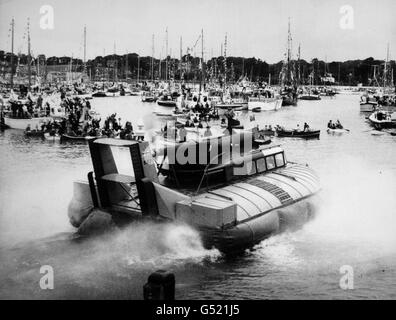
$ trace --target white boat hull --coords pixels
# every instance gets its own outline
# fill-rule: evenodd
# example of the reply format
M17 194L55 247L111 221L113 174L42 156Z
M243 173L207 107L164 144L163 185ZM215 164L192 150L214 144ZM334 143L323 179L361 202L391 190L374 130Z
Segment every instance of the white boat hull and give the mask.
M373 112L377 106L377 104L369 103L361 103L360 106L360 111L363 112Z
M46 140L53 141L60 141L61 137L59 134L51 135L49 134L51 133L45 133L44 136Z
M282 99L268 99L264 100L254 101L249 101L248 104L248 110L272 111L274 111L279 110L282 106Z
M25 130L29 124L31 128L31 129L35 129L37 125L40 129L42 123L50 121L53 118L49 117L40 117L27 119L15 118L10 118L6 116L5 118L4 116L5 125L12 129L13 129Z

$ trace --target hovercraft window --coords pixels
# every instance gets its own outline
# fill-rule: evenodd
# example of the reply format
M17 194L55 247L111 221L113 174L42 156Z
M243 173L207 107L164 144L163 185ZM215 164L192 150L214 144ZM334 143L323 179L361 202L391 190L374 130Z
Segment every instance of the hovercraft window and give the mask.
M266 160L267 169L270 170L275 168L275 160L273 155L269 156L268 157L267 155Z
M281 167L285 165L283 154L284 153L279 153L275 155L276 166L279 167Z
M266 167L265 160L264 158L259 158L261 159L257 159L256 163L257 165L257 171L260 173L264 172L265 170L266 172Z

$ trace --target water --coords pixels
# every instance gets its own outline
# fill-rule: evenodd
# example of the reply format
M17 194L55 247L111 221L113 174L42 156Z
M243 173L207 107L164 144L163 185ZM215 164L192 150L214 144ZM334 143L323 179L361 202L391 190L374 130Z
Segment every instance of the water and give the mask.
M269 238L241 257L227 260L215 250L204 250L195 231L185 226L175 225L156 226L149 224L135 225L116 235L84 241L75 239L67 218L67 206L72 194L72 181L85 177L91 166L87 144L62 144L26 138L19 131L7 130L0 135L0 298L80 299L142 299L142 287L150 273L160 268L175 272L177 282L176 299L202 299L325 298L375 298L396 299L396 222L394 193L396 181L396 138L388 133L379 136L374 135L364 116L359 111L358 96L340 95L333 99L324 97L321 101L300 101L298 107L288 107L279 111L255 114L257 122L264 124L279 124L292 127L308 122L312 128L322 129L320 140L274 139L273 144L282 144L290 161L307 163L319 173L323 188L317 217L301 229ZM152 116L153 105L141 103L138 97L122 97L111 99L93 99L92 106L104 116L116 112L124 121L129 120L135 125L142 121L147 127L158 127L161 121ZM52 265L55 274L54 290L41 290L39 286L41 265ZM344 265L351 265L354 271L354 289L346 291L340 288L340 268ZM338 119L350 130L350 134L330 135L325 132L328 119ZM250 115L242 112L240 118L247 124Z

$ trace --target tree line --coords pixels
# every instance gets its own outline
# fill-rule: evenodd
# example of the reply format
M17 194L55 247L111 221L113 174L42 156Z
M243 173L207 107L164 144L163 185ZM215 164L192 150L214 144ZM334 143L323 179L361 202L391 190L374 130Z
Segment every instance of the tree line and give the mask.
M189 55L182 56L182 60L170 57L161 60L146 56L140 57L136 52L123 55L115 55L99 56L86 62L86 69L91 78L112 80L119 79L145 79L170 79L192 81L202 81L202 66L200 58ZM333 61L328 63L317 58L307 61L303 59L292 61L292 66L295 74L300 84L307 84L311 81L315 84L320 84L323 76L330 73L334 78L336 83L342 85L355 85L359 84L368 85L383 85L385 61L370 57L363 60ZM204 63L203 68L205 72L205 82L212 79L223 80L225 76L228 82L234 82L244 77L254 81L261 81L273 84L279 84L279 75L282 70L283 61L271 64L258 58L227 57L225 64L224 57L212 57ZM82 72L85 68L82 60L69 57L47 57L40 55L30 60L33 65L39 63L44 66L51 66L71 64L74 72ZM11 54L0 50L0 61L3 74L10 70L11 63ZM396 74L395 61L391 60L387 65L388 72L387 77L389 84ZM27 64L29 60L27 55L23 54L18 56L14 55L14 72L18 59L21 65Z

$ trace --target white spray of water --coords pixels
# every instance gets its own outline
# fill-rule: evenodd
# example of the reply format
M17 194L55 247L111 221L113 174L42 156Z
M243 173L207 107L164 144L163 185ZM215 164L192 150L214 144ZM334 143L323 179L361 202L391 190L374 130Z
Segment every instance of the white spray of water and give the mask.
M133 225L123 231L115 237L113 241L124 251L128 264L140 263L158 265L192 262L199 262L205 259L213 260L221 255L216 249L208 250L203 247L201 239L198 232L187 225L177 224L163 224L145 223L137 226Z
M334 265L338 266L349 263L370 262L375 263L376 259L389 256L394 256L396 252L396 199L395 195L396 185L396 173L392 171L381 171L381 169L356 158L346 156L330 160L326 171L320 174L322 184L322 188L315 218L301 229L295 232L287 232L270 238L260 244L256 248L256 255L272 264L280 267L295 268L316 268L323 269L324 265ZM332 266L332 270L339 270Z

